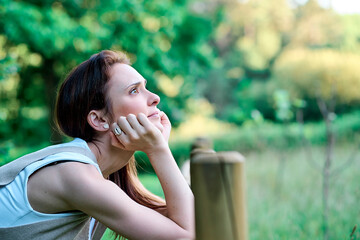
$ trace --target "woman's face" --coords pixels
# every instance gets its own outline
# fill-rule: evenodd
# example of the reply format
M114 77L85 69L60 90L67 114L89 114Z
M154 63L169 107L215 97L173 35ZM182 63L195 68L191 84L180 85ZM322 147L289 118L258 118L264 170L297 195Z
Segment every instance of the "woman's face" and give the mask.
M126 64L116 63L110 68L110 79L107 86L107 96L111 103L113 116L116 119L122 116L126 116L130 113L136 115L143 112L154 125L161 129L162 127L160 120L159 110L157 106L160 101L159 96L151 92L146 89L146 80L132 67Z

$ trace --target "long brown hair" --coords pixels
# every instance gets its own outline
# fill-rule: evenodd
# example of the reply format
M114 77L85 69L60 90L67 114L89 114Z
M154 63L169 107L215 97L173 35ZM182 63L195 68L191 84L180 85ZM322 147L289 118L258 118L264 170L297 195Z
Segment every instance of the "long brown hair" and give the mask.
M110 78L110 67L116 63L131 64L125 53L107 50L96 54L73 69L62 84L59 89L56 103L55 118L56 123L60 131L66 135L75 138L80 138L88 142L93 140L96 135L95 130L87 123L87 115L92 110L103 110L112 117L110 101L106 98L106 84ZM109 179L115 183L131 198L138 203L155 210L161 211L165 209L165 201L159 197L151 193L143 187L137 176L136 162L133 156L125 167L110 175Z

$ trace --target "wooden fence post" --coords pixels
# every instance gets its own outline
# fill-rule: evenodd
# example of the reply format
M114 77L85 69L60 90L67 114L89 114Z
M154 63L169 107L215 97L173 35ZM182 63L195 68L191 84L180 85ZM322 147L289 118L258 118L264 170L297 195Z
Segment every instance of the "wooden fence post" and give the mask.
M196 240L248 240L248 233L245 188L246 190L245 178L245 159L239 152L214 152L213 150L195 149L191 154L191 164L190 168L191 174L191 186L194 193L195 199Z

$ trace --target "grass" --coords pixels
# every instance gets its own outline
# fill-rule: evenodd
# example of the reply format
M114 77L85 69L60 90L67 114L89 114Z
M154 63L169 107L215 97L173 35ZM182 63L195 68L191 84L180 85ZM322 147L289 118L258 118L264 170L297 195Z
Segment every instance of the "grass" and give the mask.
M304 149L298 149L281 152L268 149L261 152L253 152L246 155L247 204L249 231L249 239L253 240L262 239L270 239L277 240L286 239L299 240L308 239L315 240L323 238L322 231L322 179L321 172L312 166ZM360 240L360 151L356 159L339 174L331 178L330 183L329 203L330 207L329 217L330 239L355 240ZM335 152L336 158L333 163L333 169L337 168L346 162L349 156L354 150L354 146L348 145L338 146ZM163 196L161 187L155 175L140 175L140 179L147 188L154 193ZM317 165L322 166L324 158L324 147L312 148L312 154ZM355 225L357 227L351 239L350 235ZM279 165L281 157L284 157L283 165ZM102 239L112 239L107 235Z
M249 224L250 239L322 239L322 177L321 172L313 167L307 159L308 155L301 149L281 153L269 150L259 153L252 153L247 156L247 187ZM360 206L359 202L360 196L360 153L358 158L338 175L331 177L330 184L329 202L330 208L329 216L330 232L330 239L349 239L353 227L360 224ZM336 149L336 158L333 164L333 170L344 164L350 154L354 150L352 146L343 146ZM312 153L317 163L322 167L325 149L321 147L312 148ZM282 167L284 173L279 175L279 160L282 156L286 157ZM357 231L354 239L360 239L359 231Z
M164 194L159 181L156 175L154 174L139 174L139 178L142 183L148 190L157 195L164 198ZM102 240L111 240L115 238L112 235L112 233L108 228L107 230L102 238Z
M139 178L142 183L148 190L157 195L163 198L164 198L164 194L159 181L156 175L154 174L141 174L140 173Z

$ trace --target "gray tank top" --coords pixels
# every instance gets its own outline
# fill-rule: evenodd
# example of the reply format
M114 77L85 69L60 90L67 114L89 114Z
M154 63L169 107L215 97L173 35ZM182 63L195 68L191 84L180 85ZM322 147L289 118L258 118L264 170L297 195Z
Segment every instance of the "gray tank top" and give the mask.
M49 239L71 240L69 239L84 240L89 239L89 223L90 217L83 213L82 214L72 215L56 219L49 220L13 227L0 228L0 239L5 240L28 239L51 240ZM4 186L12 182L15 178L24 168L33 163L41 160L48 156L62 152L69 152L78 153L86 156L96 163L97 163L96 159L90 150L80 147L70 146L72 147L67 146L57 147L51 146L19 158L1 167L0 168L0 187ZM91 239L100 240L106 228L103 224L98 223Z

